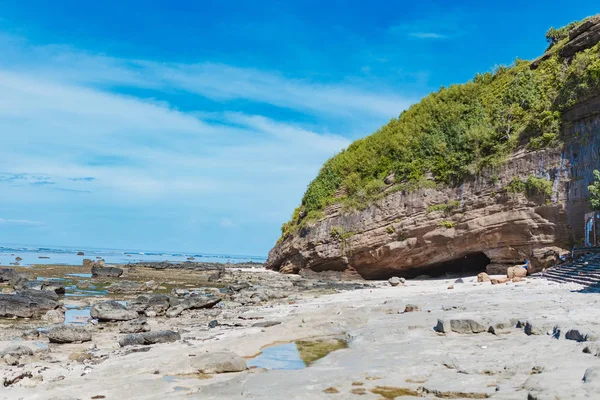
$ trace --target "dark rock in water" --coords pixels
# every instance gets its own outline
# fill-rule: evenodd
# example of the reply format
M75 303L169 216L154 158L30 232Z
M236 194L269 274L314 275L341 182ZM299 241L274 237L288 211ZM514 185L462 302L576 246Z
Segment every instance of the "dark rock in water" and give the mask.
M144 345L173 342L181 339L180 333L168 330L164 331L151 332L141 333L136 333L127 335L119 340L120 347L123 347L133 345Z
M100 265L98 263L94 263L91 268L91 272L93 277L119 277L123 274L123 270L119 268Z
M65 343L86 342L92 340L92 336L91 332L82 327L75 326L71 325L60 325L53 328L48 331L48 338L51 343Z
M139 293L143 292L147 290L146 286L142 283L130 281L123 281L117 282L112 284L106 288L109 293L127 293L132 294Z
M15 317L26 318L39 317L49 310L58 308L60 304L54 300L44 296L52 292L47 292L27 290L13 295L8 295L0 294L0 317Z
M79 251L78 253L77 251L77 255L80 256L84 256L85 255L84 252Z
M252 325L252 327L265 327L263 328L275 326L281 324L281 322L277 321L265 321L263 322L259 322Z
M218 326L219 324L217 320L213 320L209 322L208 327L210 328L214 328Z
M93 305L90 310L90 314L92 318L96 318L100 321L125 321L132 320L138 318L138 313L135 311L129 310L123 305L114 300L110 300Z
M22 258L18 256L14 259L18 262L22 261Z
M148 332L151 330L150 326L145 318L139 318L121 323L119 325L119 333L135 333Z

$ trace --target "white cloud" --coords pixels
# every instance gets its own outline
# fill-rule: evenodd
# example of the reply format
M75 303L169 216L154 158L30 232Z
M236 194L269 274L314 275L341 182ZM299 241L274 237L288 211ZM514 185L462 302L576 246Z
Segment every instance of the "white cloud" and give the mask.
M443 34L432 32L412 32L408 34L410 36L421 39L447 39L448 37L449 36Z

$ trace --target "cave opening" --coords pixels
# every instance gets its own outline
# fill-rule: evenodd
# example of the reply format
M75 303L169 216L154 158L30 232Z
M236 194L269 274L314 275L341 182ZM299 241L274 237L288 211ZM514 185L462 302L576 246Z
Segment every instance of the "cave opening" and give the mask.
M425 276L433 278L455 278L478 275L478 273L485 272L487 264L490 264L490 259L482 252L476 252L467 254L461 257L435 264L424 266L416 266L412 268L404 269L400 270L396 269L378 270L376 275L367 273L368 277L361 273L365 271L359 271L364 278L369 279L387 279L393 276L400 276L409 279L415 278L419 276Z

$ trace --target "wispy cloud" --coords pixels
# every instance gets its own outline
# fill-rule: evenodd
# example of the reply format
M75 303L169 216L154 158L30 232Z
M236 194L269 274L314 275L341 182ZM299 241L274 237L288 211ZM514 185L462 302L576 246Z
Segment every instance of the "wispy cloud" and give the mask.
M464 35L470 27L466 22L467 18L462 12L456 12L450 13L446 11L443 15L439 15L433 10L428 17L420 19L401 22L388 28L388 33L394 36L397 36L423 40L448 40L457 38Z
M447 39L450 37L448 35L432 32L411 32L410 31L409 36L414 37L420 39Z

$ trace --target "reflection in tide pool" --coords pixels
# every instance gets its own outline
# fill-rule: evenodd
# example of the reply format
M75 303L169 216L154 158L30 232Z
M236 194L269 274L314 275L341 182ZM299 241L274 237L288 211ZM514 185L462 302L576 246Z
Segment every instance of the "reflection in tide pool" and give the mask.
M277 345L263 349L263 351L256 357L248 361L248 367L252 367L263 368L273 370L294 370L306 368L306 365L302 359L295 343L290 343Z
M67 308L65 315L65 324L81 325L85 325L90 317L90 307L83 308Z
M92 274L90 273L70 273L65 275L65 276L69 276L83 278L91 278L92 276Z

